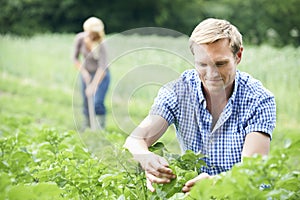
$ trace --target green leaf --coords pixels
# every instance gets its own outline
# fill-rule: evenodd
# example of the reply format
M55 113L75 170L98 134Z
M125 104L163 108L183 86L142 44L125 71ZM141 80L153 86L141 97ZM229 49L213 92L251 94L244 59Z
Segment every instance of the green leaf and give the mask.
M1 193L0 198L0 200L4 200L6 196L8 188L10 187L12 183L11 184L10 176L8 174L4 173L0 173L0 195Z
M35 200L47 200L56 199L58 200L63 199L61 195L62 191L55 183L37 183L39 184L29 185L24 185L22 184L12 187L8 193L8 196L10 200L22 200L26 199Z
M164 156L164 151L167 151L164 144L162 142L158 142L153 145L149 147L149 151L150 151L158 155L163 156Z

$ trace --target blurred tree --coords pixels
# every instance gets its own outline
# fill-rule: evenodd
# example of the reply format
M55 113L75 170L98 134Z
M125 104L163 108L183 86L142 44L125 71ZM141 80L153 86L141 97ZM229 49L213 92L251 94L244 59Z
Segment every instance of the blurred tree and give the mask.
M300 27L300 15L298 14L300 7L300 0L288 0L284 1L278 0L253 0L249 1L239 0L217 0L215 1L206 1L204 10L206 17L216 17L228 19L230 21L238 27L244 36L244 40L249 43L254 44L270 43L276 46L281 46L289 44L293 44L297 46L300 44L300 39L299 35Z
M197 23L203 19L209 17L215 17L227 19L239 27L244 36L245 41L254 44L260 44L266 42L279 46L290 44L300 45L300 16L298 13L300 9L300 0L253 0L249 1L241 0L192 0L188 1L184 0L128 0L124 1L116 0L53 0L49 1L39 0L0 0L1 9L0 16L0 34L9 33L27 35L44 32L78 32L82 30L82 24L84 20L91 16L96 16L102 19L106 26L106 33L121 32L133 28L152 26L156 26L173 29L189 35Z
M300 16L299 12L300 8L300 0L288 0L284 1L278 0L273 0L271 4L268 1L266 12L267 16L269 16L268 21L269 28L267 34L267 40L271 40L270 42L274 43L275 45L280 46L288 44L293 44L298 46L300 43Z
M155 17L155 22L157 26L165 27L174 29L178 31L189 35L197 24L205 17L202 10L202 6L205 2L202 0L192 0L188 1L182 0L172 0L174 1L166 0L157 0L157 14Z

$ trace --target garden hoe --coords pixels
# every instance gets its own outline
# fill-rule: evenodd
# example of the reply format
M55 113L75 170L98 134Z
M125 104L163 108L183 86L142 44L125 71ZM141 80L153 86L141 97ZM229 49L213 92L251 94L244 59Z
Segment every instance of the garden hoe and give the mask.
M95 116L94 103L93 95L87 97L88 99L88 106L89 114L90 126L91 130L96 130L96 120Z

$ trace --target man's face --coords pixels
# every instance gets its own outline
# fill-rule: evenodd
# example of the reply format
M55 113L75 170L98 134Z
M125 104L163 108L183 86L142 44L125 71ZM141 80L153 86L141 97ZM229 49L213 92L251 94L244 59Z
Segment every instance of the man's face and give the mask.
M237 66L241 59L242 51L242 47L236 56L233 54L229 45L229 39L222 39L210 44L204 44L198 45L194 43L193 48L195 63L195 67L199 74L201 80L205 89L212 93L216 92L216 93L224 91L225 88L230 89L233 85L235 78L236 70Z

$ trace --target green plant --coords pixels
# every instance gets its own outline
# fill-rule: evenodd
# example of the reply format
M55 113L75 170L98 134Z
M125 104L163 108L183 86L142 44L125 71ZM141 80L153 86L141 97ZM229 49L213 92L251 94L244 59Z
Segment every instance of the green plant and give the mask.
M300 153L299 144L300 146L300 142L299 140L292 143L288 143L281 149L277 149L272 154L267 157L256 156L249 158L244 158L242 163L235 165L230 171L220 174L213 179L209 179L198 182L192 189L187 199L254 199L299 199L300 195L300 170L292 170L290 165L287 163L289 156L293 153Z
M200 167L206 164L201 158L205 156L201 154L195 154L192 150L188 150L182 155L174 154L169 152L165 147L163 143L159 142L150 147L150 151L155 153L166 158L169 163L169 165L176 177L175 179L171 180L171 182L167 184L154 184L155 193L151 195L151 199L161 199L178 198L178 196L184 196L182 189L185 183L189 180L197 176L200 172Z

